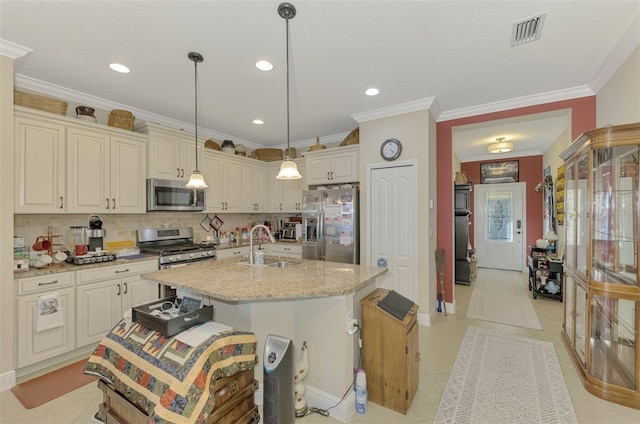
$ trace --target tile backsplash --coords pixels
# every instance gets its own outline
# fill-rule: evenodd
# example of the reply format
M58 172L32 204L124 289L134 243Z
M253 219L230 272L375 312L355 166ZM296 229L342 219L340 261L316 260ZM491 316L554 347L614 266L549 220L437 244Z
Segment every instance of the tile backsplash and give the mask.
M177 213L155 212L144 214L114 215L99 215L103 223L103 227L106 231L105 243L124 240L131 240L136 244L136 231L141 228L160 228L164 225L170 225L174 227L194 227L195 242L205 240L208 235L213 235L213 231L207 232L199 225L207 215L206 213ZM14 235L18 237L24 237L26 246L33 244L38 236L47 234L50 226L52 235L61 235L60 243L64 239L64 245L69 243L69 227L74 226L88 226L89 215L68 214L60 215L40 215L14 214ZM236 228L269 221L273 224L279 219L286 220L290 214L217 214L223 222L221 230L228 231ZM216 214L209 214L210 218Z

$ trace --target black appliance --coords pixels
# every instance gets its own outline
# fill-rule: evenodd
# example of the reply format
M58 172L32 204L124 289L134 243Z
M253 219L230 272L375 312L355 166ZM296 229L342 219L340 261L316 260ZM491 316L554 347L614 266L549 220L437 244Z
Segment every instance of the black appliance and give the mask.
M456 184L454 191L454 201L455 251L455 284L471 285L471 266L469 256L468 257L470 214L470 196L472 188L471 182L463 184Z

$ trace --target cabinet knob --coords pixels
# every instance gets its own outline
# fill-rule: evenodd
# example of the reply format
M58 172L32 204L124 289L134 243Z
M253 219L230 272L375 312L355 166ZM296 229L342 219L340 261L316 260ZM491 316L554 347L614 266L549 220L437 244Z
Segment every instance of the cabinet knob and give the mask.
M60 196L60 209L63 209L64 205L63 196Z
M115 198L112 198L112 208L114 211L116 207Z
M106 208L108 211L109 207L109 200L110 199L106 198Z
M176 178L180 178L180 168L177 168L177 173Z

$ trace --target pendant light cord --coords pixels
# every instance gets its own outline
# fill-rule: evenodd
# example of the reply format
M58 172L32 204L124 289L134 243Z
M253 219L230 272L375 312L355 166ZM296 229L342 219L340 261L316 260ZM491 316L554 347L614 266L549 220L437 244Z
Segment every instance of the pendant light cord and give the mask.
M195 99L195 150L196 148L195 155L195 170L199 172L198 163L198 145L197 147L198 141L198 96L197 92L198 92L197 88L198 84L197 83L198 79L197 68L197 61L194 61L195 71L194 85Z
M286 77L287 83L286 87L287 99L287 150L286 159L289 160L290 158L290 93L289 70L289 18L286 18Z

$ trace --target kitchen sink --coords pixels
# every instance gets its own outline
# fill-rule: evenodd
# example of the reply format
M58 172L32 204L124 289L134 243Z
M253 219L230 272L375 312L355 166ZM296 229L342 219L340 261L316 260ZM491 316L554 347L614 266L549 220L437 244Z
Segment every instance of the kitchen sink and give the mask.
M283 268L297 265L299 264L295 262L279 261L265 261L265 264L272 267Z
M270 260L268 259L264 261L264 264L251 264L247 261L239 262L239 265L255 267L259 268L262 267L267 267L284 268L297 265L299 264L296 262L291 262L280 260Z

